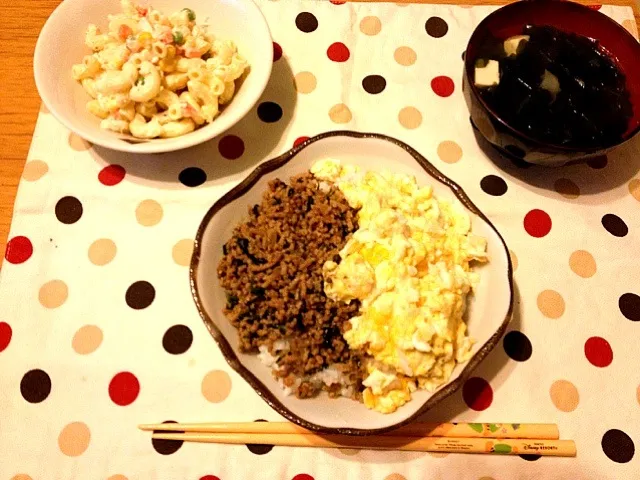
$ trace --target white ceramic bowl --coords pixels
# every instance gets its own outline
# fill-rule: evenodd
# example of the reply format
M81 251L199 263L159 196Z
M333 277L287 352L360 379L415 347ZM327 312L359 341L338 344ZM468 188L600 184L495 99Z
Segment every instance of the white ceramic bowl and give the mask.
M220 38L232 40L237 44L239 52L248 60L250 71L230 103L212 123L181 137L146 141L124 141L117 133L99 129L100 120L86 111L86 103L90 98L79 83L72 78L71 69L73 64L82 62L82 58L90 52L83 42L87 24L94 23L106 31L107 15L121 12L119 0L65 0L55 10L44 25L37 42L34 57L34 70L36 85L43 102L53 115L66 127L88 141L110 149L139 153L153 153L179 150L210 140L230 128L249 112L264 91L271 73L273 53L272 41L267 23L259 9L252 0L208 0L202 3L195 0L157 0L153 2L153 7L168 14L184 8L191 8L197 14L197 24L209 18L210 31Z
M459 186L442 174L417 152L400 141L380 135L351 132L330 132L310 139L286 153L257 167L246 179L216 202L205 216L197 232L190 273L192 290L197 307L205 323L230 365L245 378L265 401L286 418L306 428L325 433L360 434L382 433L410 422L457 390L500 340L511 318L513 302L512 268L507 247L498 232L466 195ZM307 171L314 162L327 157L337 158L365 169L389 169L396 172L415 175L420 185L432 184L436 195L449 199L458 198L471 214L472 231L487 238L490 262L478 268L481 280L475 295L469 300L467 316L469 334L476 339L472 358L465 364L456 366L449 382L433 393L422 390L413 393L413 400L390 415L369 410L362 404L346 398L331 399L325 394L305 400L285 395L265 365L255 356L239 352L237 332L224 315L225 294L218 281L217 266L222 256L222 246L231 237L234 226L245 217L249 206L259 203L269 181L278 177L286 182L292 176Z

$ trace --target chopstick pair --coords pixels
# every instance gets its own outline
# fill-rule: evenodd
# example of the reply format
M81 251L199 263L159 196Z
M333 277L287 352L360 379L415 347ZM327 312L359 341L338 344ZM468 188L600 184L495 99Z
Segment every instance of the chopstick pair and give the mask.
M156 439L206 443L235 444L266 444L280 446L330 448L346 448L454 453L499 454L515 455L520 454L530 454L571 457L576 455L576 445L572 440L560 440L557 424L468 423L414 423L382 435L358 436L327 434L317 434L289 422L252 422L248 423L226 423L150 424L138 426L143 431L154 431L152 438Z

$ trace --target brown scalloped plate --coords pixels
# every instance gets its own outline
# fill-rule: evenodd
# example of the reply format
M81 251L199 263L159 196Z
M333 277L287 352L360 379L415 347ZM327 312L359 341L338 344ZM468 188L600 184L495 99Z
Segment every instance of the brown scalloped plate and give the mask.
M472 202L459 186L440 172L413 148L395 139L383 135L345 131L333 131L311 138L280 156L258 166L247 178L217 201L206 214L197 232L190 270L191 289L198 311L229 364L253 387L260 397L285 418L301 426L317 432L357 435L379 434L409 423L459 389L471 373L498 343L511 319L513 304L512 266L506 244L491 222ZM324 394L305 400L286 395L271 375L270 369L261 363L257 356L239 352L237 332L224 315L225 294L218 281L217 266L222 256L222 246L231 236L235 225L245 217L249 206L260 202L269 181L278 177L286 182L291 176L308 171L314 162L328 157L336 158L364 169L387 169L394 172L414 175L421 185L431 184L436 195L452 200L457 198L470 213L473 232L487 238L490 262L477 268L481 280L475 294L469 298L466 317L470 334L476 341L469 361L456 367L449 382L432 393L422 390L415 392L411 401L392 414L383 414L368 409L362 404L346 398L331 399Z

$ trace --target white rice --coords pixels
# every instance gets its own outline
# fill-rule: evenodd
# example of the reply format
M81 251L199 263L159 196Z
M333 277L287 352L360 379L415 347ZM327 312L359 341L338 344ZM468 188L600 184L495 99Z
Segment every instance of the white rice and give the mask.
M323 384L329 386L336 384L340 384L344 387L341 390L341 396L350 397L353 395L353 387L347 385L348 379L336 366L332 365L312 375L300 379L296 379L295 383L290 387L285 386L282 378L278 379L278 383L283 390L286 396L291 395L299 386L303 382L309 382L318 388ZM263 364L275 372L279 371L281 367L277 362L277 357L272 354L265 345L259 347L258 357ZM288 341L283 340L279 340L274 343L273 351L277 354L281 352L284 353L289 347Z

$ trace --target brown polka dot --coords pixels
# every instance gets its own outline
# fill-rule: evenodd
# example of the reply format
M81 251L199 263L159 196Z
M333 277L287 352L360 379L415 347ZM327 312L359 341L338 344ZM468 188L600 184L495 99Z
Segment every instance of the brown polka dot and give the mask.
M638 39L638 32L636 22L632 19L627 19L622 22L622 26L628 31L637 39Z
M461 147L454 141L447 140L440 143L437 148L437 153L439 157L443 162L451 164L458 162L462 158L463 152Z
M394 58L397 63L404 66L408 66L412 65L416 62L417 56L416 52L411 48L407 46L401 46L396 49L394 53Z
M93 353L101 344L103 339L103 332L98 326L92 325L85 325L76 331L72 340L72 347L75 352L82 355Z
M494 140L496 136L496 131L492 123L484 117L480 117L474 121L475 125L484 137L490 140Z
M392 473L384 478L384 480L407 480L406 477L398 473Z
M232 385L230 376L225 371L219 370L212 370L206 374L202 381L201 388L202 393L206 400L213 403L217 403L221 402L227 398L231 390Z
M367 16L362 19L360 23L360 29L362 33L369 36L373 36L378 34L381 30L381 22L379 18L375 16Z
M91 144L80 137L74 133L70 133L68 139L69 146L76 151L85 151L91 148Z
M294 80L295 87L298 92L303 94L307 94L312 92L316 88L317 82L316 77L311 72L305 71L299 73L295 75Z
M513 271L516 271L518 267L518 258L513 250L509 250L509 254L511 259Z
M435 458L444 458L450 454L447 452L427 452L428 454L429 455Z
M577 250L572 253L569 259L569 265L572 271L581 277L586 278L592 277L596 273L597 267L594 257L588 251L582 250Z
M120 474L109 476L107 480L127 480L129 479L125 476Z
M68 288L65 282L61 280L53 280L46 283L40 288L38 296L39 301L42 306L49 309L53 309L61 306L67 300L68 294Z
M158 224L161 220L163 216L163 210L161 205L156 200L148 199L141 202L137 207L135 212L138 223L143 226L153 226Z
M640 202L640 179L634 179L632 180L631 180L628 187L630 193L636 200Z
M579 403L579 393L574 384L566 380L556 380L551 386L549 392L552 401L558 410L565 412L570 412L575 410Z
M23 171L22 178L27 181L36 181L43 177L48 171L48 166L46 162L39 160L33 160L26 163Z
M555 191L564 197L569 199L573 199L578 198L580 194L580 190L578 186L571 180L564 178L560 178L554 183L554 187Z
M341 103L335 105L330 108L329 112L329 116L332 122L342 124L350 122L352 118L352 114L349 108L345 104Z
M544 290L537 296L537 305L541 313L548 318L556 319L561 317L565 310L565 303L563 297L557 292L553 290Z
M74 422L65 426L60 433L58 439L58 445L60 450L64 455L72 457L79 456L85 452L89 445L91 434L87 425L81 422Z
M433 16L428 19L425 25L426 32L431 36L435 38L440 38L446 35L448 31L449 27L445 20L437 16Z
M156 294L154 286L146 280L140 280L131 284L127 289L125 296L125 300L128 306L136 310L144 309L150 306L154 301Z
M420 126L422 122L422 116L420 112L417 108L411 106L407 106L400 110L398 116L398 120L400 124L404 127L408 129L414 129Z
M115 243L109 239L104 238L94 241L90 246L88 252L88 256L91 263L98 266L103 266L111 262L115 257L117 250Z
M73 196L65 196L58 200L55 206L55 214L57 219L62 223L69 225L76 223L82 217L83 211L83 206L79 199Z
M361 449L343 448L339 448L340 453L341 453L346 456L354 456L361 452Z
M172 257L175 263L181 266L189 266L194 246L194 241L191 239L182 239L175 244L172 249Z
M18 474L14 476L9 480L33 480L32 477L26 474Z

